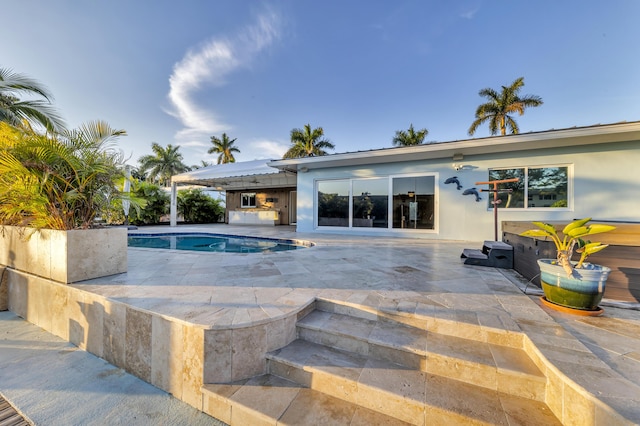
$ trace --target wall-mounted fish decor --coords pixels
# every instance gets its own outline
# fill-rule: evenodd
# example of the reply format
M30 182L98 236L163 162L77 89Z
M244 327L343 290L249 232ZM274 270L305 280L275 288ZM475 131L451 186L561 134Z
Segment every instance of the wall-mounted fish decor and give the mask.
M463 195L475 195L475 200L476 202L480 202L482 199L479 194L476 188L474 187L475 188L470 188L465 190L462 194Z
M463 189L462 188L462 186L459 181L457 177L458 176L454 176L447 179L446 179L444 183L447 184L455 183L457 186L457 190Z

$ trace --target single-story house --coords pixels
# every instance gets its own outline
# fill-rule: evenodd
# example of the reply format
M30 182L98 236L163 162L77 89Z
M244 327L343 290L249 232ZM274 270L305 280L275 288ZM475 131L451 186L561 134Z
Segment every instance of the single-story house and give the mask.
M518 182L499 185L499 195L499 221L565 221L588 216L600 221L640 222L640 121L611 124L437 143L273 161L268 164L284 172L297 173L297 230L301 232L329 232L436 239L480 241L494 239L493 192L481 192L491 186L480 182L518 177Z
M619 229L596 240L614 246L593 256L593 261L612 267L607 294L621 300L640 301L640 150L640 121L610 124L401 147L335 154L317 157L252 162L213 166L176 176L173 180L173 209L175 213L175 189L178 182L204 185L227 190L227 223L295 224L298 232L313 232L467 241L503 240L515 247L515 269L529 279L535 278L535 258L554 256L549 247L541 242L519 240L519 232L532 227L531 221L568 222L578 218L592 217L597 222L613 222ZM486 191L493 188L488 181L518 179L498 185L498 193ZM494 194L498 201L497 217L493 207Z

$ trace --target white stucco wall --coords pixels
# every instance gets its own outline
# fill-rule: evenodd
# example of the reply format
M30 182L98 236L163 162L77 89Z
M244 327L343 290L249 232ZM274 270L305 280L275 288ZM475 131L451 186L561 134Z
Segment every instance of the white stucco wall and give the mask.
M476 186L475 182L488 180L488 170L492 168L571 165L569 178L570 204L569 209L519 210L499 209L499 221L569 220L584 217L592 217L596 220L640 221L640 141L631 142L520 152L512 154L507 153L495 155L467 156L456 163L474 167L469 170L457 171L452 168L454 161L450 158L424 161L378 164L366 166L314 169L298 174L298 207L297 228L299 232L347 233L433 239L479 241L493 239L493 211L488 209L487 198L493 196L489 193L481 193L482 202L475 202L473 195L462 196L463 190L474 186L479 189L486 186ZM315 201L314 184L315 180L398 175L414 173L435 173L438 188L436 202L437 231L358 228L334 228L330 227L314 228ZM458 192L454 184L445 185L443 181L452 176L457 176L464 188Z

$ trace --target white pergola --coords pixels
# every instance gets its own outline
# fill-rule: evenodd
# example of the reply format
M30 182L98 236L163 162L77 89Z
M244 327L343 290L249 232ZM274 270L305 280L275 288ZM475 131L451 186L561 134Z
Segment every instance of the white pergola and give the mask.
M296 173L285 170L279 170L269 165L273 160L267 159L207 166L199 169L172 176L171 187L170 226L177 226L177 185L200 185L220 191L239 190L258 188L279 188L297 186Z

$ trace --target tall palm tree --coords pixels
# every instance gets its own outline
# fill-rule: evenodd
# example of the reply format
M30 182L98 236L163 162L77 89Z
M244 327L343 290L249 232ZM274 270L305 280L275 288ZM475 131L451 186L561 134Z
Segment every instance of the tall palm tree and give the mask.
M40 125L51 131L60 131L64 129L64 122L51 105L52 96L49 91L36 81L22 74L16 73L9 69L4 68L0 68L0 121L5 122L13 126L19 127L23 125L25 121L31 124L35 124ZM20 95L36 96L44 99L26 100L20 100Z
M295 128L291 130L290 138L293 145L283 156L284 159L320 156L327 155L326 149L334 149L334 145L327 139L323 138L324 132L322 127L311 129L310 124L306 124L303 129Z
M196 170L205 167L207 167L212 165L213 164L204 160L202 160L201 159L200 164L197 164L190 166L191 171L192 170Z
M211 143L214 145L208 151L209 154L219 154L217 160L217 164L235 163L235 159L233 153L240 153L239 149L233 145L237 138L229 139L226 133L223 133L221 139L215 136L211 136Z
M402 130L396 131L395 136L392 141L394 146L413 146L422 144L429 131L425 128L421 129L416 132L411 123L409 129L406 131Z
M480 125L488 121L491 135L495 135L500 131L501 135L505 135L508 127L512 135L520 132L517 124L510 114L517 113L523 116L525 108L541 106L543 102L539 96L533 95L526 95L521 97L517 94L524 85L524 78L520 77L513 82L510 86L502 86L502 91L499 93L490 88L486 88L479 91L479 95L488 98L489 102L479 105L475 113L476 119L467 131L471 137Z
M148 178L153 181L157 181L164 186L168 186L172 176L181 172L189 171L189 167L184 164L182 154L178 152L180 147L179 145L174 147L170 144L167 145L166 149L153 141L152 146L153 155L146 155L139 158L140 168L141 173L148 173Z

